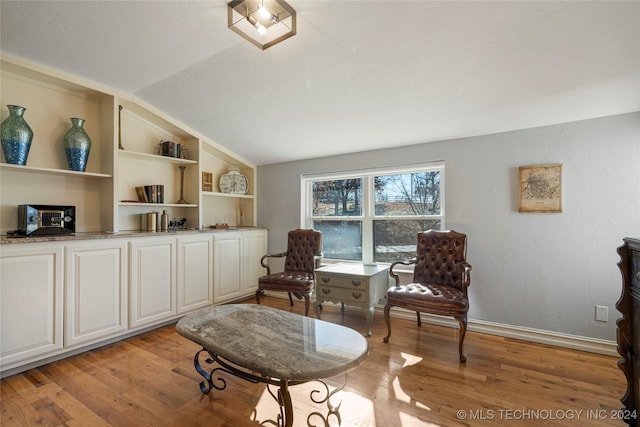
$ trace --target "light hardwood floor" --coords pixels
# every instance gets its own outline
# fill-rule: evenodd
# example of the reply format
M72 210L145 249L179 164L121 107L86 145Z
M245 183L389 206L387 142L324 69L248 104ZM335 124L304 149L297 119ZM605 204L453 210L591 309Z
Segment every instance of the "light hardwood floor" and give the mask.
M381 341L387 330L382 315L375 315L368 359L349 375L346 388L331 400L342 402L339 413L342 426L374 426L395 427L424 426L625 426L624 422L616 418L621 407L620 399L626 387L622 372L616 366L617 358L535 344L468 331L465 343L467 364L458 363L456 330L425 324L420 328L410 320L392 319L393 334L388 345ZM198 386L201 379L194 370L193 357L200 347L178 335L173 324L135 337L6 378L1 381L1 427L38 425L55 426L183 426L232 427L272 425L279 409L263 384L254 384L226 375L227 389L203 395ZM309 394L314 388L314 382L291 388L295 414L295 426L338 425L338 417L331 416L326 419L327 406L310 402ZM366 329L364 313L325 306L321 319L351 327L363 333ZM298 313L303 313L303 304L297 301L291 309L286 300L266 296L264 304ZM339 384L331 378L330 387Z

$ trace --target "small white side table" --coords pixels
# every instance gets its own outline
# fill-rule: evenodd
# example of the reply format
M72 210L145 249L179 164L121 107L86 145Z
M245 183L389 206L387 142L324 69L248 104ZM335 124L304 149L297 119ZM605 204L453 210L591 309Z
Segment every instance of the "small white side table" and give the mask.
M318 319L320 319L320 305L324 302L342 303L342 310L345 304L365 309L368 325L367 337L372 335L371 328L375 304L385 298L388 287L388 268L384 266L343 263L339 263L315 269L316 297L314 304L314 310Z

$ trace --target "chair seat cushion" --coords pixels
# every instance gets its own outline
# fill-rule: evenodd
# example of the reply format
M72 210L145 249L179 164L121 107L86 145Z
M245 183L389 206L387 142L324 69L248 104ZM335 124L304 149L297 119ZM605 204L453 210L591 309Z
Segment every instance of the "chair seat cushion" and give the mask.
M387 293L387 304L393 306L397 306L416 311L430 312L434 314L451 315L462 314L468 311L469 304L468 300L462 291L452 286L424 283L411 283L406 285L391 287Z
M258 282L260 289L272 290L293 291L303 293L309 293L313 291L314 283L314 277L313 273L294 271L285 271L265 276L259 277Z

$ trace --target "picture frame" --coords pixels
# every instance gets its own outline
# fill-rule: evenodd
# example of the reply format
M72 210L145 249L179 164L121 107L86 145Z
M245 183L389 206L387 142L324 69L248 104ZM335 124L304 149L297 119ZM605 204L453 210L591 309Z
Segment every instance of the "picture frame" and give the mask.
M518 208L519 212L545 212L549 213L558 212L562 212L562 164L548 164L544 165L539 165L523 166L519 167L518 180Z
M213 190L213 175L211 172L203 171L202 174L202 191L208 192L212 192Z

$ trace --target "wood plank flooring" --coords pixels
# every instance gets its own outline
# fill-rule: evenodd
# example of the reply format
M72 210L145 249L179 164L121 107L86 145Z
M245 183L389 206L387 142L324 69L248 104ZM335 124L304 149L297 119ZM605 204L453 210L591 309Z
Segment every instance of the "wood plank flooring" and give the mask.
M309 396L316 383L291 387L296 426L379 426L390 427L433 426L626 426L617 418L626 386L622 372L616 366L617 358L525 342L472 332L465 338L466 365L458 363L456 330L425 324L420 328L412 321L392 318L393 333L388 344L381 342L387 330L382 316L375 315L369 357L359 368L349 374L346 388L331 400L335 403L341 401L339 416L329 415L326 405L312 403ZM227 389L204 395L199 390L200 376L195 372L192 360L200 346L176 334L174 324L141 335L3 379L0 384L1 427L26 426L182 426L233 427L274 425L279 408L262 383L255 385L225 374ZM366 332L365 315L357 310L341 310L328 306L323 310L322 319ZM304 305L297 301L291 309L287 300L266 296L264 304L302 314ZM339 384L338 378L327 381L332 388Z

